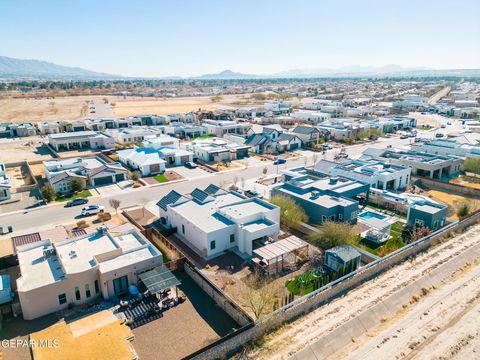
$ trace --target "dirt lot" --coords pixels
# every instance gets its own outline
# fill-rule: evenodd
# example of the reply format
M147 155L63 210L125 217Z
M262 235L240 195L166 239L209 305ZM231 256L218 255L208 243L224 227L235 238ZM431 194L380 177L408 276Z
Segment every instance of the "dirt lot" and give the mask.
M80 119L88 115L87 100L97 100L107 98L113 109L115 115L120 116L151 114L167 114L194 111L200 109L211 110L253 105L256 103L250 99L250 95L223 95L219 102L212 102L210 96L200 97L187 97L169 98L105 96L96 95L92 96L76 96L66 97L27 99L29 98L9 98L0 100L0 107L2 111L0 115L0 121L23 122L55 121L68 119L73 120Z
M342 354L335 354L333 358L348 357L356 348L359 352L364 345L366 352L360 352L352 358L379 359L412 358L416 355L420 358L443 358L430 356L430 351L440 354L449 354L448 358L473 358L462 351L468 347L478 349L479 342L478 313L479 296L478 291L479 263L467 263L438 288L430 289L407 305L404 312L393 318L377 319L385 326L389 326L391 335L385 335L380 331L367 332L361 339L350 339L351 345L354 349L337 349L346 351ZM303 348L342 326L380 302L392 297L409 285L416 282L431 271L462 255L475 257L480 245L480 226L476 225L456 238L441 244L397 266L339 298L265 337L261 347L251 351L250 355L256 359L287 359ZM472 325L469 314L478 320ZM449 276L451 268L444 275ZM344 336L350 336L345 331Z
M70 97L66 98L57 98L51 99L43 98L39 99L19 98L0 99L0 107L2 110L0 113L0 121L19 122L32 122L47 121L66 120L64 119L74 120L82 118L86 115L88 110L85 97Z
M52 158L52 154L43 143L42 140L36 139L27 140L11 139L2 139L0 142L0 163L6 163L22 161L48 160Z

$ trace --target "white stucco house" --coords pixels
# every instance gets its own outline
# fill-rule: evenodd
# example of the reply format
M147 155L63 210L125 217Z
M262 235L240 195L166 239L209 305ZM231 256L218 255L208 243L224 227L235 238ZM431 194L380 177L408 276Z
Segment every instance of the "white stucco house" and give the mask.
M247 258L253 255L253 243L257 240L262 241L268 238L277 239L280 225L280 210L277 206L257 198L247 198L236 192L223 190L213 184L202 190L197 188L188 197L173 191L161 198L157 204L162 222L169 227L177 228L176 236L183 241L201 256L205 258L211 258L221 254L228 250L232 250Z

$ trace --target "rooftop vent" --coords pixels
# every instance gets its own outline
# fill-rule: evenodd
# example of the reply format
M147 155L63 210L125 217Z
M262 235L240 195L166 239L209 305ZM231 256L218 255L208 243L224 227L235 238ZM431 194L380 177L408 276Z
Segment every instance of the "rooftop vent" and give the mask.
M335 176L331 177L330 176L330 180L329 183L332 184L336 184L338 182L339 178Z
M312 199L316 199L320 196L320 192L317 190L313 190L311 193L311 197Z
M76 258L77 256L76 252L73 250L69 252L69 255L70 259Z

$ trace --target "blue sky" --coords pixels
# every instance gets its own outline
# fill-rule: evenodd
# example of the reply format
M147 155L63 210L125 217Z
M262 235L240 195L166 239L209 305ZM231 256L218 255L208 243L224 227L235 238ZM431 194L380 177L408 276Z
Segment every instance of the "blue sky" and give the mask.
M480 68L480 0L395 0L275 0L128 0L0 0L0 55L45 60L68 66L77 66L93 70L132 76L196 75L217 72L228 69L245 73L266 74L292 69L333 68L352 65L377 66L396 64L407 67L425 66L431 68Z

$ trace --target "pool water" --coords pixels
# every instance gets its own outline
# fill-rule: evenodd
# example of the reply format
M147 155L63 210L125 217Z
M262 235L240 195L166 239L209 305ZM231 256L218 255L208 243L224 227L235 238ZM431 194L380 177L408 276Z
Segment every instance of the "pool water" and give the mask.
M362 213L358 216L361 217L363 219L367 219L376 218L382 220L386 218L387 216L370 211L367 211Z

